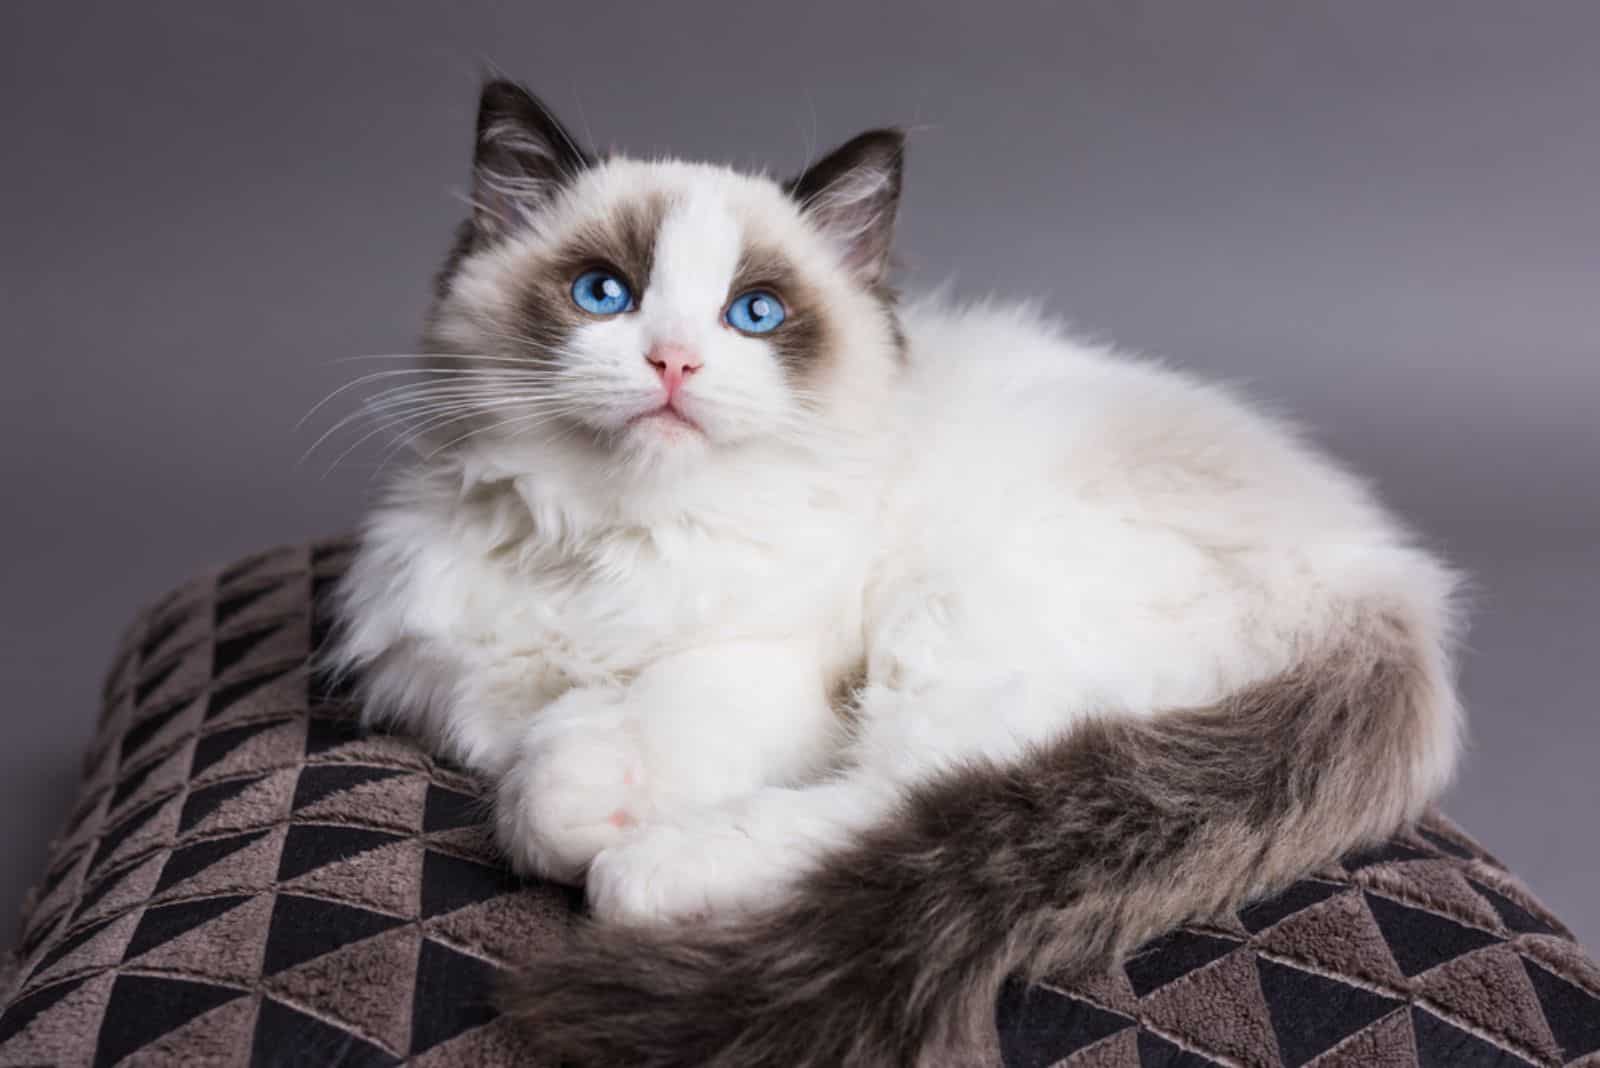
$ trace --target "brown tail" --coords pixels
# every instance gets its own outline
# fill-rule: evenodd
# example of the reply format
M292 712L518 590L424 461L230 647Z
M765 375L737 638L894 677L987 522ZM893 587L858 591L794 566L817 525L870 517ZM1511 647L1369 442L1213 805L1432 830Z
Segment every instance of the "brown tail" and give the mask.
M507 1007L554 1062L589 1068L891 1068L977 1064L993 1040L994 1007L1000 983L1011 973L1101 973L1148 939L1181 924L1214 918L1390 833L1420 812L1453 754L1455 709L1442 658L1411 638L1403 624L1388 618L1306 666L1211 707L1090 723L1012 767L966 769L913 790L897 817L826 860L779 910L724 925L667 931L588 925L532 963L509 991Z

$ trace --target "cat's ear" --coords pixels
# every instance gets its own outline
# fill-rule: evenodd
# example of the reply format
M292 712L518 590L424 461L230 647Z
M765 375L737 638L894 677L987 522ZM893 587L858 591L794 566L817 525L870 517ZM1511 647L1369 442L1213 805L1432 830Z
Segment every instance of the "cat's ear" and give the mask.
M900 130L878 129L858 135L811 166L784 187L799 202L805 215L841 248L847 264L866 285L878 285L888 272L895 217L900 197L905 137Z
M483 234L501 234L547 204L557 191L594 162L545 105L520 85L504 80L486 82L480 98L474 156L472 201L474 229Z

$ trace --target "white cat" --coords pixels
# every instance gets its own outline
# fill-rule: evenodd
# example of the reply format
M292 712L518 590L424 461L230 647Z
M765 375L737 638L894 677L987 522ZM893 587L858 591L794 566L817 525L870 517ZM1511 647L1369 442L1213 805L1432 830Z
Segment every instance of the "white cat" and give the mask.
M591 158L524 89L493 82L480 105L473 213L440 280L422 365L380 403L421 445L372 515L342 595L336 663L361 679L369 714L414 730L497 783L497 837L518 870L585 885L598 922L531 965L516 1003L554 1060L599 1065L883 1065L967 1063L988 1036L997 984L1012 970L1099 970L1162 930L1239 906L1398 828L1437 793L1453 769L1459 720L1448 657L1453 579L1347 473L1230 393L1146 361L1071 340L1016 307L899 307L885 281L903 160L899 133L865 133L786 184L709 165Z

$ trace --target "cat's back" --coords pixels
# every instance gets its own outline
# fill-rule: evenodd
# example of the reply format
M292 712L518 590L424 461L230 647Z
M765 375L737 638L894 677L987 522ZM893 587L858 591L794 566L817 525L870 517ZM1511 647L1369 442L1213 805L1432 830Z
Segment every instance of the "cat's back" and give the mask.
M1230 389L1110 347L1077 341L1025 308L988 305L965 309L913 304L904 317L908 351L898 410L901 449L877 571L881 590L939 589L953 611L981 621L980 633L1006 635L990 652L1062 687L1090 680L1124 707L1151 708L1201 704L1290 664L1293 635L1313 632L1345 604L1374 592L1417 591L1419 604L1431 595L1433 570L1360 481L1305 442L1295 430ZM1151 648L1185 650L1156 673L1148 661Z
M902 437L915 442L913 467L924 476L994 498L1115 501L1128 508L1257 509L1293 501L1295 514L1314 523L1387 522L1361 482L1308 442L1295 426L1235 389L1155 360L1075 336L1028 305L991 302L959 307L927 299L907 306L903 318L908 350L899 408Z

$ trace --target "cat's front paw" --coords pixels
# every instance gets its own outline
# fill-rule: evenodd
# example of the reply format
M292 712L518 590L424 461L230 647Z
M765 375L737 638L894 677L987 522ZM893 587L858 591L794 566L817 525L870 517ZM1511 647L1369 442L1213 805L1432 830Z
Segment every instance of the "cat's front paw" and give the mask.
M598 853L621 842L651 811L644 764L634 730L616 699L603 694L570 695L541 713L529 728L513 768L501 779L496 808L496 835L499 843L516 871L576 885Z
M793 882L803 858L799 852L751 831L737 819L714 811L682 823L651 825L595 856L587 875L586 894L593 915L605 922L655 925L725 918L777 903Z

